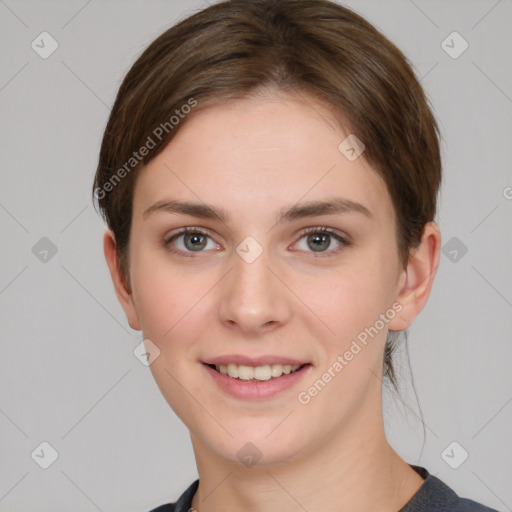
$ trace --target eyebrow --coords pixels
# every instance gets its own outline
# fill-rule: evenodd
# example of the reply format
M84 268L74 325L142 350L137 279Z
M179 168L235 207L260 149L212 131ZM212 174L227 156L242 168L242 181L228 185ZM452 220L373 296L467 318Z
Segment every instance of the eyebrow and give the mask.
M280 210L275 220L275 224L280 224L303 218L315 216L340 214L349 213L360 213L371 219L373 215L368 208L362 204L354 201L339 197L335 197L327 200L319 200L300 203L284 209ZM219 221L223 223L228 224L230 217L229 213L224 209L203 203L197 202L169 200L162 200L155 203L146 209L143 214L143 219L146 219L149 215L159 212L188 215L204 219L210 219Z

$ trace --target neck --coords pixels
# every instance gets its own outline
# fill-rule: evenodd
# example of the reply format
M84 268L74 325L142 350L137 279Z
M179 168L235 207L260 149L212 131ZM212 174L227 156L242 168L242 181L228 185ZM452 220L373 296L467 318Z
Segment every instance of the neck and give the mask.
M396 512L414 495L424 481L392 448L386 439L381 415L376 429L376 418L359 418L322 439L305 454L291 463L264 465L259 463L249 468L214 454L191 434L199 474L200 484L192 502L193 510L200 512L219 512L227 510L242 510L250 512L266 512L270 509L282 512L295 512L300 509L345 512L369 511Z

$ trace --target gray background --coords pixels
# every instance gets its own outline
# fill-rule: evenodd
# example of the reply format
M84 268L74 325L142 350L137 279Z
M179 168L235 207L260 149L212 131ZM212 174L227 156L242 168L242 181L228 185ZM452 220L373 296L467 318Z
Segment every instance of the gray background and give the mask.
M0 361L0 511L144 511L177 497L197 476L188 433L163 399L149 371L132 353L143 337L130 329L115 296L102 252L103 223L91 206L90 193L102 133L119 84L135 58L162 30L206 4L202 1L56 1L48 2L0 0L0 35L1 45L0 88L1 150L0 225L2 236L0 271L1 356ZM438 219L443 235L444 252L430 301L409 332L411 366L421 409L420 414L403 351L397 363L401 367L402 399L385 392L386 429L393 447L409 462L422 465L461 494L503 511L512 509L512 450L509 430L512 423L511 331L512 327L512 215L511 131L512 107L512 0L404 1L364 1L346 2L384 32L410 58L430 98L443 132L444 177ZM30 46L46 30L60 45L51 56L43 60ZM465 52L453 59L441 44L455 30L470 44ZM48 470L38 466L52 455L40 442L47 441L59 454ZM452 54L463 48L461 39L447 39ZM56 255L40 253L48 245L45 236L57 247ZM462 447L470 455L456 470L449 466L461 461Z

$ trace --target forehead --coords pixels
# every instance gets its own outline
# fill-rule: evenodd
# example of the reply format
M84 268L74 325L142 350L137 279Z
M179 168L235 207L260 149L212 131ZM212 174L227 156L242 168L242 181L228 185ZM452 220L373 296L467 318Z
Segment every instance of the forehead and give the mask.
M140 216L154 202L165 199L199 201L235 210L239 215L272 212L282 206L303 201L313 201L335 196L361 203L377 216L392 217L393 211L390 198L383 180L369 165L363 155L354 160L349 160L340 145L350 133L339 124L328 106L309 96L278 93L255 96L199 109L185 121L169 144L139 174L134 196L134 216Z

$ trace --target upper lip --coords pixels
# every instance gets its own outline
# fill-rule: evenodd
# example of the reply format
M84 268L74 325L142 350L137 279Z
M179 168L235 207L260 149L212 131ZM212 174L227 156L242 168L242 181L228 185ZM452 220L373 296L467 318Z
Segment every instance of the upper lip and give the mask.
M232 354L230 355L224 355L206 359L202 363L216 365L225 365L232 364L248 366L262 366L275 364L288 365L293 365L291 366L308 364L308 361L301 360L284 356L274 355L264 355L253 357L237 354Z

